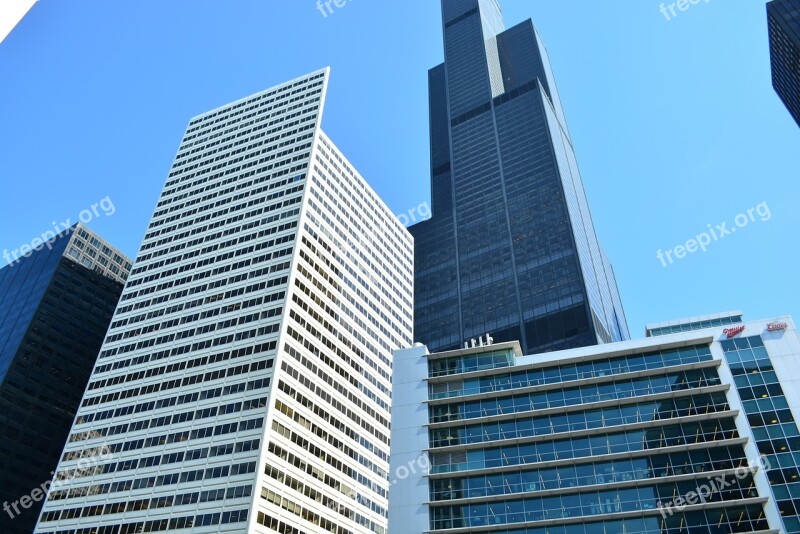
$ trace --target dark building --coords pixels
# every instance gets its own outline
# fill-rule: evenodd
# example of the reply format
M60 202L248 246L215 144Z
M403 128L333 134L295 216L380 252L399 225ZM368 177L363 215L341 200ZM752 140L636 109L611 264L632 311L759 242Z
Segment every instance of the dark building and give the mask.
M520 340L524 355L627 339L629 334L614 274L599 245L547 53L530 19L505 31L497 0L442 0L445 62L429 71L429 94L432 218L410 228L415 238L415 338L436 352L456 348L489 332L495 342Z
M773 86L793 117L800 127L800 0L774 0L767 4L769 30L770 48Z
M78 224L31 254L0 269L0 498L3 508L0 512L0 531L4 534L30 534L33 530L42 504L41 485L52 478L51 472L55 469L131 265L129 260L83 226Z

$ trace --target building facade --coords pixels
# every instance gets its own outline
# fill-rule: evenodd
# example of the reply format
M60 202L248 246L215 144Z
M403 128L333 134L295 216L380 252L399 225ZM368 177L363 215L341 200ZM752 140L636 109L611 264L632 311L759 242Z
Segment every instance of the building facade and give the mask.
M488 333L497 341L519 340L526 354L618 341L629 337L614 273L598 241L556 85L544 45L530 20L506 30L497 0L442 0L445 62L429 71L429 94L432 218L410 227L415 239L415 337L434 351L451 350Z
M743 323L743 313L739 310L687 318L679 320L656 323L646 324L646 337L651 337L680 332L686 332L718 326L738 325Z
M392 351L412 340L413 244L410 235L319 127L329 75L326 68L196 117L189 124L117 310L58 467L59 484L46 503L36 533L133 533L162 531L259 533L386 532Z
M423 345L396 352L391 470L402 475L391 489L390 528L393 534L428 532L448 533L549 534L795 533L800 531L800 371L800 338L791 318L705 327L636 340L524 357L517 342L510 342L432 354ZM693 319L671 324L678 327L697 323Z
M773 0L767 4L772 75L773 86L796 122L800 127L800 0Z
M41 498L20 500L52 477L51 472L55 469L131 265L126 257L82 224L78 223L23 257L0 270L0 500L4 505L0 515L0 532L11 534L31 534L41 507Z

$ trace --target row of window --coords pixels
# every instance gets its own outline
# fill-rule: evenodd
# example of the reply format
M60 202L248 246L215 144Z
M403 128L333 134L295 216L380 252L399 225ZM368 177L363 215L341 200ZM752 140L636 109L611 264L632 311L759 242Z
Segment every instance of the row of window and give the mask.
M604 521L595 519L594 521L585 520L578 523L500 530L492 529L493 534L672 534L727 534L765 532L771 530L763 507L759 504L748 506L728 506L711 510L701 510L694 512L676 512L671 515L653 513L646 516Z
M669 503L677 496L684 496L698 491L698 481L686 481L676 483L603 491L594 491L548 497L539 497L455 506L432 507L431 512L431 526L433 530L449 528L478 528L493 525L542 521L632 512L653 511L659 509L661 503ZM751 475L740 478L730 476L725 487L713 486L705 497L704 502L717 503L758 497L758 491Z
M350 259L357 267L353 267L350 263L339 259L340 263L351 277L343 279L353 292L361 298L372 310L375 317L372 321L376 329L382 332L397 347L411 342L410 337L404 333L410 331L410 321L406 318L400 317L396 312L392 314L397 317L394 321L379 307L378 303L386 310L397 310L410 309L411 305L405 302L402 294L393 283L375 283L377 274L381 271L376 267L377 258L370 260L366 258L361 250L364 246L353 246L349 241L341 242L334 238L334 243L344 256ZM325 241L320 237L320 233L324 234L341 233L337 226L328 221L328 224L333 231L320 227L312 228L311 224L316 224L314 218L310 217L304 226L308 234L321 244ZM326 220L330 219L324 214L312 197L308 203L309 208ZM381 343L381 338L375 335L371 330L367 329L371 337ZM404 341L395 336L386 325L390 326ZM363 265L371 267L371 272L366 269ZM360 262L356 257L356 253L362 258ZM364 278L369 278L373 283L368 283ZM411 263L411 259L407 258L405 263ZM383 341L382 345L388 350L387 345ZM388 290L387 286L392 288L393 293ZM410 281L407 287L412 287ZM312 189L312 196L316 191Z
M53 501L122 492L129 492L137 489L176 484L190 480L207 480L251 473L255 472L256 462L245 462L192 471L171 473L172 474L116 481L112 483L96 484L68 489L51 491L48 497L48 502Z
M402 300L408 293L413 284L410 267L413 254L408 254L400 258L395 249L402 243L396 234L394 240L389 240L387 235L383 233L388 226L378 227L372 232L365 231L359 222L361 215L367 210L361 209L353 210L348 200L339 192L341 202L335 198L328 188L336 190L331 180L339 181L331 172L331 179L315 165L315 171L309 206L328 225L329 230L340 237L342 246L360 257L354 261L371 267L384 283L377 286L364 285L388 311L405 309ZM410 330L407 319L394 312L398 321ZM383 325L393 324L389 318L382 313ZM375 290L380 290L389 302L382 300ZM321 225L316 219L308 219L320 229ZM319 188L329 201L323 198L317 190ZM329 188L324 187L322 180L328 183ZM342 209L342 204L348 205L348 209ZM387 251L392 251L391 258Z
M210 356L203 356L191 360L187 360L131 373L101 379L90 382L87 390L98 389L161 375L173 373L210 364ZM208 331L205 327L188 329L185 334L176 336L178 340L197 335L201 335L220 330L258 321L264 321L269 319L280 318L282 308L275 308L265 312L252 314L214 324L207 325ZM280 323L275 323L270 325L264 326L198 342L192 345L192 352L210 347L216 347L244 339L272 334L280 330Z
M320 268L317 263L310 259L309 255L301 248L300 257L314 269L330 286L334 290L345 297L353 306L342 305L340 296L334 295L328 287L317 279L302 263L298 263L297 270L301 276L296 277L294 281L296 287L327 313L329 317L335 318L343 313L354 323L368 333L373 339L377 339L387 352L390 352L389 345L375 336L365 321L355 314L354 309L357 309L366 316L372 316L366 312L363 306L344 290L343 286ZM353 337L369 348L373 352L377 351L369 340L363 335L350 323L339 319L341 325ZM316 314L316 311L309 311L309 304L298 298L293 299L309 314ZM371 357L366 363L381 374L388 375L385 371L380 373L381 368ZM333 310L323 299L323 295L328 298L330 303L337 303L337 311ZM309 287L301 278L306 279L314 288ZM304 244L309 243L304 236L302 240ZM371 381L376 380L369 377Z
M283 171L261 175L261 171L253 169L218 181L196 191L199 193L209 191L231 184L236 184L222 191L215 193L217 196L252 187L265 182L269 184L267 190L275 189L303 181L305 175L303 174L277 180L288 173ZM186 219L169 226L165 226L160 222L152 227L162 227L147 232L143 242L147 242L161 235L171 235L184 228L196 229L202 222L219 218L240 209L238 205L234 209L226 208L202 215L195 218ZM226 218L222 224L227 225L263 214L264 208L260 207L246 213L242 213ZM131 273L138 274L154 268L152 264L146 266L139 264ZM266 219L267 223L278 220L278 216L271 216ZM210 178L204 178L194 183L197 185L208 182ZM215 178L222 178L227 173L222 173ZM255 177L248 181L244 181L249 177ZM189 235L197 233L193 229ZM190 215L195 213L194 209Z
M227 304L218 308L208 308L201 312L188 315L182 315L178 324L183 324L213 317L261 305L264 301L263 297L256 298ZM111 329L133 324L175 313L184 310L184 304L179 304L169 307L165 307L116 321L112 324ZM283 262L272 266L273 272L278 272L288 269L290 262ZM114 369L122 367L126 367L126 365L119 365L121 362L115 362L116 367L109 368Z
M369 373L367 369L352 357L352 355L358 356L364 362L371 360L370 356L333 328L324 333L319 330L312 324L294 310L290 310L289 316L299 328L303 329L315 343L325 348L340 361L344 361L357 373L387 396L391 396L390 388ZM304 336L296 328L289 326L290 336L299 343L304 345ZM378 396L371 392L364 394L385 410L386 401L378 402ZM293 297L293 302L303 309L308 306L296 293ZM385 376L387 381L391 379L388 371L384 368L380 374ZM347 352L331 339L335 339L349 349ZM319 349L311 349L311 353L322 353Z
M206 220L244 209L258 204L251 201L230 207L193 219L185 219L187 217L208 209L206 206L203 210L194 209L184 213L179 213L158 221L151 221L147 235L156 236L168 231L161 232L154 229L160 226L183 219L183 221L175 225L174 229L189 227ZM220 183L225 184L233 181L263 173L264 169L252 169L248 171L240 172L245 169L249 169L257 165L257 161L248 163L209 176L198 182L217 179L226 176L234 175ZM302 180L307 164L299 164L294 166L277 170L267 174L259 179L260 182L298 173L292 180ZM138 256L137 266L152 258L153 253ZM251 211L247 215L255 213Z
M299 253L301 258L317 273L339 291L340 295L344 296L350 305L368 317L372 314L365 309L362 303L358 301L348 292L343 290L338 281L330 280L331 276L344 280L348 287L366 302L370 301L361 291L345 278L341 270L328 259L307 237L303 236L301 242L311 253L326 263L323 268L301 247ZM390 381L389 375L386 369L391 369L391 360L381 351L374 346L371 341L362 337L361 341L368 349L370 353L378 357L379 362L355 346L350 347L366 364L385 378ZM352 310L347 314L348 306L340 306L340 311L344 312L349 318L353 314ZM331 254L333 253L323 241L319 241L321 247ZM318 297L311 295L316 302ZM315 279L308 277L313 283ZM332 273L327 276L326 271ZM391 349L386 349L389 354ZM308 291L304 287L303 292ZM339 301L335 298L334 302Z
M342 334L337 335L337 329L328 320L324 318L295 292L292 296L292 301L320 325L327 330L330 335L343 338ZM346 361L358 374L389 398L391 390L351 357L347 357ZM384 410L389 411L389 403L362 382L358 382L357 388L361 390L364 395ZM289 315L299 326L307 331L314 329L294 308ZM391 377L385 368L381 374L388 381ZM328 309L332 319L338 316L333 311ZM345 342L348 348L357 348L350 342ZM306 296L314 300L313 292L309 291ZM326 345L333 351L330 340ZM350 377L350 381L352 384L356 377ZM303 285L295 279L297 286ZM315 341L320 339L314 336ZM367 359L372 359L365 355Z
M277 434L290 441L295 445L308 452L313 456L323 461L332 467L344 476L356 481L367 488L372 492L385 499L388 495L387 490L345 463L335 456L327 452L299 434L277 421L273 420L272 429ZM349 451L344 451L346 455ZM290 413L294 414L293 409ZM385 473L383 479L387 476Z
M276 407L286 415L306 428L319 438L345 453L361 465L369 469L382 478L387 476L386 470L346 444L317 424L303 416L295 410L284 404L279 405L276 401ZM291 386L279 380L278 389L293 399L297 399L301 405L313 411L316 405ZM361 438L351 429L347 428L346 434L352 440L362 445L369 440ZM389 456L375 446L365 446L365 448L376 456ZM343 426L340 421L336 426Z
M84 241L94 249L101 252L110 260L119 265L123 270L128 271L131 269L132 265L122 256L103 243L98 239L82 228L78 228L77 233ZM74 240L73 243L78 247L83 249L83 243L79 240Z
M115 426L94 428L88 431L72 433L69 437L68 442L75 442L132 432L176 424L234 413L267 407L267 396L242 402L236 402L202 409L162 416L157 418L140 420L129 423L123 423Z
M41 523L85 517L91 517L99 515L109 515L147 510L155 510L175 506L181 506L193 504L220 501L227 499L233 499L252 496L252 485L246 485L195 492L129 501L122 501L93 506L63 509L44 512L40 519Z
M266 501L313 524L319 528L318 532L328 532L340 534L355 534L354 532L344 527L297 503L292 500L273 491L262 488L261 497Z
M260 440L251 440L235 443L231 442L206 448L202 448L128 460L83 468L60 470L56 478L71 480L87 476L95 476L110 473L129 471L139 468L143 469L156 466L173 464L185 461L192 461L229 455L236 453L258 450Z
M245 100L225 106L220 110L200 115L191 121L187 133L204 129L211 125L218 125L203 133L206 135L225 126L218 123L228 121L237 126L241 120L260 113L239 117L235 122L230 119L271 104L275 104L286 98L299 93L305 93L323 85L323 81L313 82L324 77L324 72L312 76L308 76L296 82L284 84L270 89ZM276 107L271 105L268 110ZM201 134L196 134L192 137L196 137ZM215 116L215 120L211 121Z
M315 164L314 186L311 190L314 197L325 207L322 211L315 205L314 210L352 250L358 254L365 265L378 265L377 274L384 283L383 292L388 298L392 295L385 289L389 287L402 298L404 294L400 292L400 288L409 289L412 285L413 274L410 265L413 253L405 240L400 237L395 223L391 218L383 219L377 225L369 210L365 210L363 204L354 209L353 204L350 200L358 192L348 190L350 197L342 193L336 184L341 184L339 177L329 170L328 173L323 172L319 165ZM316 218L309 218L311 222L320 229L321 225ZM317 191L318 187L331 202L326 202ZM367 258L362 249L366 249L371 259ZM330 219L331 215L336 218L338 225ZM356 247L355 243L362 244L361 248ZM406 255L400 255L405 247ZM340 209L335 211L330 204ZM333 190L339 200L329 190ZM399 314L395 311L396 316L401 320ZM322 180L329 186L324 187ZM321 162L319 155L316 159ZM389 307L390 312L395 308Z
M276 125L281 125L280 130L286 130L293 124L290 120L300 116L309 115L301 123L315 120L320 99L318 91L305 89L304 94L293 98L287 102L271 105L264 109L234 119L233 116L227 118L225 124L221 124L202 132L191 134L198 128L189 128L186 132L175 161L183 159L190 154L184 151L188 148L199 146L206 147L199 152L222 143L219 138L237 130L237 126L243 128L259 124L255 131L270 129ZM185 177L181 179L172 179L167 182L168 188L190 178ZM168 177L183 174L178 171L172 171ZM190 144L186 142L195 139Z
M666 399L655 402L639 403L580 412L564 414L560 413L542 417L526 418L454 427L438 428L430 432L430 444L431 448L480 443L511 439L522 439L560 433L575 432L667 420L675 418L686 417L724 412L731 409L724 392Z
M243 154L211 166L206 167L192 174L192 178L208 173L213 173L225 169L229 171L235 169L245 169L258 166L261 171L269 171L290 165L307 159L312 145L313 132L305 134L298 136L291 147L280 151L265 151L263 157L253 157L261 154L257 151L252 154ZM161 216L175 212L180 212L173 217L179 218L192 214L192 211L180 213L186 206L197 202L191 201L166 208L155 212L149 229L174 219L169 218L157 220ZM175 172L178 174L198 168L200 164L196 164ZM208 209L219 205L226 201L221 201L216 204L210 204L201 209ZM282 120L292 119L291 115Z
M180 371L186 368L188 363L196 363L207 357L181 362L148 370L136 372L91 382L87 387L87 391L103 388L139 380L154 376L159 376L166 373ZM280 328L280 322L275 324L213 338L192 344L192 352L203 349L225 345L252 338L261 337L276 333ZM155 339L153 345L162 344L173 340L159 342ZM200 381L212 380L215 378L204 378Z
M275 145L235 158L232 157L245 152L245 148L229 151L217 157L187 165L177 160L173 164L168 176L170 180L183 174L190 173L193 178L206 172L224 167L231 163L239 162L252 155L271 154L260 161L267 161L294 151L290 149L277 152L281 145L292 144L314 136L313 131L287 143ZM278 124L286 124L303 115L308 115L306 122L314 122L316 111L316 100L309 100L284 109L275 114L277 118L261 124L261 128L269 128ZM191 159L196 160L203 158L203 153ZM261 147L266 143L263 141L255 144ZM208 166L218 161L223 161L213 166Z
M388 518L388 509L378 504L370 498L366 497L363 493L359 493L344 482L342 478L331 474L327 474L321 469L274 443L270 442L268 449L270 453L274 455L285 463L294 467L309 476L323 483L336 491L349 498L354 498L361 504L368 507L375 513L383 517ZM373 492L372 484L361 482Z
M354 411L346 404L341 402L315 384L313 379L302 375L299 371L291 366L284 360L281 364L281 369L298 382L306 387L321 400L327 403L359 427L359 431L364 430L387 445L389 444L389 437L382 430L388 428L389 424L386 418L378 414L363 401L358 404L365 406L361 409L368 413L385 426L378 428ZM339 383L333 382L333 378L315 365L311 369L320 378L342 394L342 398L346 399L351 396L357 398L355 395L346 391ZM312 362L303 356L297 351L285 344L285 352L297 360L304 360L313 366ZM328 412L324 412L326 421L332 416ZM352 437L353 431L344 432ZM367 448L372 449L369 445Z
M183 443L193 440L248 431L253 429L260 428L263 424L263 418L259 418L223 424L164 434L110 444L104 444L105 450L116 453L161 446L173 443ZM85 458L91 450L85 449L81 451L71 451Z
M205 244L206 240L202 236L193 240L182 243L166 248L157 249L141 256L137 260L138 263L148 260ZM196 256L210 253L236 244L238 240L234 240L220 244L208 245L201 249L196 249L182 254L181 259L185 260ZM274 211L290 207L301 202L303 197L302 194L298 196L282 200L264 207L264 212ZM257 198L230 208L229 212L246 209L262 204L261 199ZM202 210L217 207L211 203L203 208L191 210L181 215L175 215L176 219L189 216ZM254 239L256 235L250 235L248 239ZM170 222L170 219L164 219L163 222ZM253 250L260 250L267 247L261 247Z
M232 368L218 370L210 373L199 374L171 380L123 390L94 397L86 397L82 403L82 407L91 406L133 397L141 396L161 391L186 387L195 384L270 368L274 365L273 359L269 358L252 363ZM274 349L274 340L273 342L257 345L255 352L267 352Z
M275 467L267 465L265 470L265 474L279 483L301 494L337 514L366 528L371 532L376 532L379 527L376 523L347 505L346 502L340 503L339 500L332 498L328 491L320 491L290 475L284 471ZM262 488L261 497L266 499L269 493L266 488Z
M193 308L225 299L225 294L217 294L203 298L187 301L164 308L156 309L147 314L147 319L171 314L183 310L189 310ZM129 305L116 309L115 318L131 311L146 308L151 309L163 302L183 298L189 295L188 291L185 290ZM292 254L293 247L289 247L266 255L275 258L283 257ZM267 295L258 303L271 302L282 299L284 295L276 296ZM117 349L102 350L99 357L103 358L117 354ZM257 287L248 286L248 292L258 291ZM200 286L194 293L204 291L207 287ZM135 316L136 322L143 320L141 313L139 316ZM235 306L240 303L234 302L226 305Z
M487 497L527 492L554 491L582 486L602 485L658 478L729 470L749 466L743 447L739 446L719 447L641 457L561 466L454 478L436 479L430 480L430 497L432 501Z
M715 368L707 368L697 370L678 372L673 374L610 382L577 387L548 390L540 393L516 394L511 396L430 406L430 422L434 423L523 412L592 403L680 391L717 385L722 383Z
M172 235L178 230L189 228L190 232L177 235L192 235L196 233L190 230L197 227L206 221L218 219L229 214L238 212L254 204L248 201L194 217L188 218L201 212L208 212L211 208L207 206L192 209L182 214L176 214L159 221L152 221L149 227L144 240L148 242L160 235ZM257 188L259 193L303 182L304 173L291 176L278 180L283 176L289 175L292 169L285 169L270 173L265 173L260 169L252 169L212 183L204 189L208 190L236 183L224 191L225 194L250 188L263 183L268 184ZM259 206L249 211L227 217L224 224L231 224L245 219L249 219L269 211L266 206ZM196 183L203 183L213 179L218 179L232 174L233 170L218 173L210 177L200 180ZM137 274L151 268L150 266L142 267L141 260L133 272ZM278 220L277 216L269 216L266 221L271 222ZM150 259L150 254L146 258L141 256L139 260ZM233 201L226 199L223 204L228 204ZM234 198L243 198L241 193ZM207 200L215 197L202 197ZM219 196L220 192L216 192L214 196ZM163 225L175 222L169 226ZM253 177L248 181L243 180ZM194 199L193 204L198 202Z
M580 363L534 368L489 376L480 378L478 389L480 393L498 391L580 380L606 377L626 373L643 371L696 363L712 360L711 351L707 344L676 349L610 358L604 358ZM500 354L491 354L481 360L482 355L465 358L449 358L429 361L429 373L430 377L464 373L513 365L513 357ZM463 390L466 385L474 388L474 381L468 384L463 380L457 380L449 391Z
M285 284L288 277L284 276L266 281L235 289L222 293L209 296L199 301L195 301L197 306L225 300L251 293L262 291L270 287ZM158 344L167 343L161 338L153 338L153 339L116 347L112 349L104 349L100 355L99 359L146 348ZM212 345L206 343L204 347L200 344L186 345L180 347L176 347L173 354L182 354L196 349L191 347L205 348ZM285 294L283 291L278 291L264 297L265 302L274 302L282 299ZM220 340L217 344L222 343Z
M520 465L559 460L574 459L628 452L644 451L672 447L724 441L737 438L739 435L733 418L711 420L611 433L602 433L553 441L464 451L433 453L431 473L439 473Z
M357 174L334 146L324 133L321 131L318 138L324 148L318 151L317 162L327 171L331 166L337 171L338 175L346 184L346 188L356 199L359 205L380 206L382 203L380 199ZM373 213L369 211L362 213L373 227L388 227L392 218L387 212L382 212L377 210ZM400 237L399 241L405 249L407 257L413 257L413 240L405 233L394 233L395 237ZM409 272L411 274L411 266L407 265ZM376 222L375 217L381 219ZM396 263L403 264L403 260ZM325 158L319 157L321 153Z
M248 137L227 143L221 140L208 143L189 152L178 153L171 168L171 173L180 174L182 168L200 168L215 162L225 160L237 154L244 153L255 155L269 153L294 143L298 140L293 137L304 131L315 128L315 123L307 119L287 122L285 117L265 123L261 121L269 120L270 116L259 117L260 124L251 130L253 134ZM285 115L291 108L274 112L272 116ZM302 124L306 125L292 129L292 124ZM303 105L313 104L316 102L307 102ZM190 195L185 194L180 196L185 197Z
M713 327L733 324L742 323L742 316L740 315L700 321L658 328L653 329L649 332L651 336L658 336L673 333L691 331Z
M114 409L79 415L76 419L74 425L78 425L132 414L142 413L183 404L193 404L200 401L269 387L270 377L233 384L223 387L207 388L197 392L168 397L163 397L156 401L149 401L133 405L123 406ZM249 350L252 354L253 346L230 352Z
M120 301L125 301L130 299L186 284L210 277L215 270L211 269L194 275L190 275L186 277L133 291L125 291ZM247 273L238 275L238 276L220 280L216 280L206 285L193 287L190 293L193 294L202 291L236 283L248 279ZM207 248L216 250L227 248L259 238L272 233L268 229L260 232L236 238ZM292 234L259 243L251 247L250 253L294 241L295 236ZM263 269L262 273L267 271Z
M174 243L198 234L205 237L203 244L231 235L239 235L248 230L273 223L282 219L281 214L277 214L257 220L251 220L238 226L232 226L229 221L243 220L264 212L274 211L273 205L281 204L285 201L282 201L223 220L217 220L202 226L197 225L181 233L170 232L167 236L157 241L144 242L141 250L147 250L171 244L168 250L172 251L179 250ZM293 194L302 192L304 186L302 183L294 187L279 190L268 195L262 195L261 203L265 204L279 198L286 197L292 198ZM133 280L133 286L181 272L175 269L172 271L164 271L145 277ZM247 191L234 196L229 200L237 200L261 194L262 190L268 190L272 188L272 184L251 191ZM262 237L283 231L297 225L292 225L273 226L259 233L257 237ZM216 233L209 233L218 228L224 228ZM239 210L238 206L229 211ZM197 239L189 242L197 244ZM159 252L166 249L161 249L153 252ZM213 218L213 214L206 217ZM227 199L219 202L227 202ZM188 264L184 264L183 270ZM247 203L241 205L250 205Z
M187 133L207 128L208 126L228 121L233 117L241 115L268 105L276 103L295 94L308 92L323 85L323 81L313 82L325 77L325 73L319 73L290 84L288 83L271 89L240 102L228 105L217 111L200 115L191 121ZM240 121L258 113L240 117L233 124L238 125ZM225 125L218 125L204 133L215 131ZM192 137L197 137L198 133ZM268 110L274 107L270 106ZM247 108L239 109L247 106ZM211 121L215 116L215 120Z
M155 267L161 271L128 283L128 289L134 286L189 271L197 272L197 270L207 265L222 265L212 270L198 272L195 280L201 279L244 268L258 263L267 261L272 258L265 256L256 257L250 256L237 263L222 263L227 259L234 256L228 256L229 252L222 255L207 258L196 262L184 264L169 270L163 270L164 265ZM271 226L263 231L265 236L283 232L296 228L298 222L292 221L285 223ZM280 213L265 219L274 218L279 222L282 218ZM151 265L165 264L168 260L162 260ZM258 225L254 223L250 223L248 229Z
M267 124L266 121L283 112L277 111L248 121L244 121L235 127L214 135L209 136L188 144L183 143L175 159L176 163L195 154L213 154L237 145L241 146L254 140L280 132L285 132L284 137L289 137L301 132L315 127L315 123L310 121L306 118ZM165 190L161 197L168 201L159 203L159 207L164 204L203 192L206 188L176 195L203 182L197 181L173 189Z
M240 312L249 308L260 306L265 302L263 297L256 298L225 305L218 308L208 309L202 312L183 316L179 321L180 325L221 315L225 315L232 312ZM136 357L123 360L118 360L112 363L97 366L94 370L94 376L110 371L157 361L161 359L168 358L170 354L170 350L164 350L158 352L141 355ZM282 312L282 307L278 307L261 313L264 318L269 318L280 316ZM224 361L219 359L220 355L209 355L209 362Z
M728 534L762 532L771 531L765 514L763 505L734 506L689 512L675 512L671 515L654 513L648 516L606 521L592 521L586 520L566 525L554 525L502 530L491 529L492 534L665 534Z
M247 521L248 509L208 514L196 515L121 524L98 526L52 531L37 531L37 534L136 534L197 528L230 523L242 523Z

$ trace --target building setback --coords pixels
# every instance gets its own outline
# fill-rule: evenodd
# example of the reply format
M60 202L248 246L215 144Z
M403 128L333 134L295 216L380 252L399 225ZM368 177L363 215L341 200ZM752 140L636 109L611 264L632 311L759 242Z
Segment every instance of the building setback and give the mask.
M403 474L392 488L389 526L393 534L428 532L520 534L677 533L800 533L800 429L800 338L791 317L743 323L730 313L669 323L676 333L664 332L644 339L523 357L518 342L509 342L432 354L423 345L395 352L391 468ZM720 326L705 326L704 322L721 320Z
M773 0L767 4L772 75L773 86L796 122L800 127L800 0Z
M429 98L432 218L409 228L415 239L415 337L434 351L451 350L488 333L497 341L519 340L525 354L563 349L628 339L629 334L613 270L598 242L566 121L545 47L530 20L506 30L497 0L442 0L445 62L429 71Z
M329 72L326 68L191 119L165 185L63 453L57 474L69 481L51 493L37 526L36 533L131 533L158 531L257 533L288 532L385 533L388 513L389 418L392 350L412 343L413 238L319 128ZM79 461L100 457L87 469L79 470Z
M32 252L0 270L0 502L4 503L0 516L0 532L7 534L31 534L41 509L42 492L30 499L31 491L52 478L51 472L55 469L131 265L126 257L79 222Z

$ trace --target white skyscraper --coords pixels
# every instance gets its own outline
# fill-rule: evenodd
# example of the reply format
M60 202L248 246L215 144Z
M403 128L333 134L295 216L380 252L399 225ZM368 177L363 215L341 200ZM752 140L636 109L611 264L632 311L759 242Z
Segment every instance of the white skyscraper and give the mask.
M190 122L111 325L58 468L58 477L67 479L50 493L36 533L107 534L167 531L205 532L386 533L392 351L412 343L413 243L409 233L319 128L328 78L327 68L198 116Z

